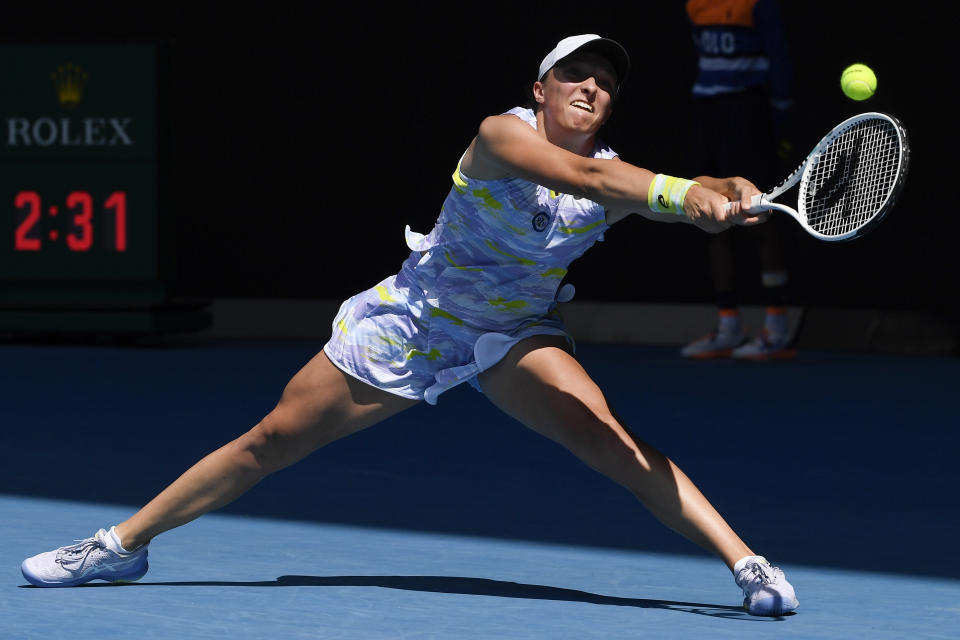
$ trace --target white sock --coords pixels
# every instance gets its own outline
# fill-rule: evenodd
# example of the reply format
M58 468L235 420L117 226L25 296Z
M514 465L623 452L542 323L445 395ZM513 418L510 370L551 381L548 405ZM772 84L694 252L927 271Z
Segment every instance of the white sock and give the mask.
M717 323L717 328L720 333L737 334L741 332L741 327L739 314L734 311L724 310L719 313Z
M110 528L110 529L104 539L107 545L111 550L126 554L132 553L126 549L122 545L119 537L115 531L115 526Z
M775 336L782 337L788 335L788 327L786 314L784 310L775 307L775 310L768 309L765 318L765 327L769 333Z
M735 563L734 569L733 571L735 575L739 573L739 571L743 569L749 561L754 561L759 562L765 564L770 564L763 556L752 555L750 556L746 556Z

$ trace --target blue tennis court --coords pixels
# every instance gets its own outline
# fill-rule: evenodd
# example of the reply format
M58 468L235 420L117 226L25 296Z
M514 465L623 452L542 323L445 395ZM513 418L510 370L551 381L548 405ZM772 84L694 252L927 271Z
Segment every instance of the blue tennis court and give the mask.
M787 363L693 362L682 360L671 347L582 343L577 353L629 427L677 461L752 547L785 569L802 602L798 614L780 619L752 618L740 609L740 593L725 567L655 521L624 491L559 448L502 415L473 389L461 386L442 397L437 408L423 405L320 451L299 464L267 479L232 505L155 539L151 547L151 570L140 583L118 587L98 582L72 590L28 587L18 568L24 557L71 542L124 519L205 453L248 428L273 406L285 382L321 345L313 341L186 341L163 346L0 345L0 388L4 409L0 439L0 529L8 543L1 553L0 638L135 636L150 638L262 637L411 638L724 638L759 632L797 638L955 638L960 628L960 517L957 510L958 400L948 387L960 374L956 358L860 353L805 352Z

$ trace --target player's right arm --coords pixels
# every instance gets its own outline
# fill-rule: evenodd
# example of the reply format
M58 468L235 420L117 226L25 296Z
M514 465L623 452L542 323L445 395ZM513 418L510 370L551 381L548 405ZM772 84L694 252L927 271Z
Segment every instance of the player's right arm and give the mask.
M526 123L512 115L489 116L482 122L478 134L466 152L461 167L464 174L475 179L488 180L518 177L554 190L595 201L611 211L652 214L647 202L647 195L655 173L622 161L584 157L553 144ZM687 193L684 203L685 216L678 216L709 232L715 232L744 221L738 210L725 211L723 206L729 199L706 186L694 186Z

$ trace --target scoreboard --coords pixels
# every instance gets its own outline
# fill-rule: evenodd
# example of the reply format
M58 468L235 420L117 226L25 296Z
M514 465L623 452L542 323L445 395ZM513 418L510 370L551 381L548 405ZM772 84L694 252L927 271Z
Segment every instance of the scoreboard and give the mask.
M204 328L210 319L194 305L175 305L168 298L169 261L174 250L170 224L165 224L161 183L169 133L158 113L162 75L159 45L147 43L89 44L0 44L0 331L48 331L145 332Z

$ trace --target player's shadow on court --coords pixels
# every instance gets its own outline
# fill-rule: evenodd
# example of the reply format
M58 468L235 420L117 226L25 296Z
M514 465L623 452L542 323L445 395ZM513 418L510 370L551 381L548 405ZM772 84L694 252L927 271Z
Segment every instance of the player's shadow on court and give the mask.
M121 585L125 587L174 586L269 587L376 587L421 592L574 602L581 602L593 604L670 610L714 617L760 622L776 621L784 618L760 618L748 615L741 607L650 599L608 596L572 589L481 578L446 576L318 576L286 575L271 581L199 581L143 582ZM118 586L99 583L83 585L79 588Z

